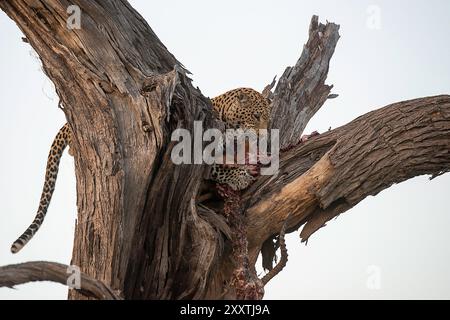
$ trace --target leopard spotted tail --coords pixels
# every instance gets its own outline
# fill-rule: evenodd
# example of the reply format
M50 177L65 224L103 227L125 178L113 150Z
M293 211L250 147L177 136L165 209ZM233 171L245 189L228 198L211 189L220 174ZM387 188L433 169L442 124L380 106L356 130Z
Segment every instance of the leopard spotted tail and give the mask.
M11 245L11 253L17 253L24 247L26 243L30 241L42 224L48 209L54 189L61 157L64 150L70 142L71 132L69 125L65 124L59 131L54 140L49 153L47 163L44 187L42 192L38 211L33 222L31 224L21 236Z

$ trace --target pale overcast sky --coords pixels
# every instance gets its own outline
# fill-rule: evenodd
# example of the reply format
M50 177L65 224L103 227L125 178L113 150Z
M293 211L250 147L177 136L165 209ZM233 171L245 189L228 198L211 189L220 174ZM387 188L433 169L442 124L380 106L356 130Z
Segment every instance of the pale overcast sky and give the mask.
M328 101L309 124L307 131L322 131L342 125L360 115L393 102L419 97L450 93L450 2L445 0L417 1L233 1L156 1L136 0L131 2L144 17L168 48L193 74L193 78L204 94L211 97L232 88L246 86L261 90L276 74L281 75L285 67L295 63L307 38L309 20L316 13L322 21L332 21L341 25L341 37L330 66L328 81L340 97ZM289 261L285 270L266 287L266 299L309 299L314 298L349 299L373 299L450 298L450 232L450 216L449 207L450 173L430 181L424 176L394 186L374 197L368 198L312 236L307 246L301 244L297 232L288 236ZM62 161L55 193L44 225L31 242L18 255L12 255L9 250L11 243L33 220L40 196L48 150L54 136L65 121L63 113L57 107L58 100L52 84L42 73L39 60L29 45L22 42L20 30L1 11L0 16L0 149L3 155L0 159L0 265L35 260L48 260L69 264L76 216L74 163L67 152ZM19 286L16 290L0 288L0 299L65 299L67 289L61 285L49 283L36 283Z

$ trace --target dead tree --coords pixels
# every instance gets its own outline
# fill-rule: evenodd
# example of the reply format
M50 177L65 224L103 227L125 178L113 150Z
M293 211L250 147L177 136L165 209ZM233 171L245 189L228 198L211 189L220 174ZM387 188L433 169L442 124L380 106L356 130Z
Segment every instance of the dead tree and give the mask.
M172 130L182 127L192 131L194 120L201 120L206 128L219 126L212 114L210 100L193 87L184 67L166 48L141 16L124 0L22 0L0 0L0 7L18 26L41 59L44 71L55 85L62 109L74 133L73 146L76 173L78 217L71 264L80 266L86 280L87 290L69 292L70 299L85 298L89 295L99 298L152 299L169 299L236 298L236 292L229 288L234 268L230 243L231 231L221 212L221 203L200 206L197 200L205 181L206 165L176 165L169 159L174 143L169 140ZM301 237L303 241L334 217L353 207L367 196L376 194L387 187L418 175L439 176L450 169L450 95L443 95L396 103L366 114L343 126L299 143L305 125L331 95L332 86L325 84L330 60L339 37L339 26L333 23L322 24L313 16L309 31L309 38L298 61L281 76L273 92L268 88L264 93L272 97L273 110L270 128L280 128L281 153L279 174L272 176L262 176L246 191L239 195L241 209L247 225L248 261L252 269L261 250L265 266L270 269L276 245L273 241L280 232L286 219L290 215L286 232L297 231L302 225ZM41 263L0 268L0 285L11 286L25 281L48 280L61 281L61 275L47 274L63 270L59 267ZM82 13L82 29L67 29L68 5L77 5Z

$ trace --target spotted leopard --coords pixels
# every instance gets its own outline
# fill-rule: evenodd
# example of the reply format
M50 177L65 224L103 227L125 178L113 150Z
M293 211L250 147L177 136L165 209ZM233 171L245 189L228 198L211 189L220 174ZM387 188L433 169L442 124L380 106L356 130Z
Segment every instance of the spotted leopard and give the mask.
M270 112L270 103L262 94L255 90L250 88L237 88L224 93L216 97L211 99L212 104L220 119L225 122L226 126L230 128L255 129L267 129Z
M215 109L221 120L223 120L228 128L259 129L267 128L267 124L269 115L269 103L260 93L252 89L246 88L239 88L227 92L212 99L213 108ZM44 185L37 213L32 223L26 230L11 246L11 253L18 253L32 238L41 226L46 215L52 196L54 190L61 157L65 148L70 144L71 138L71 129L67 123L60 130L56 136L50 149L48 158ZM246 189L254 179L251 170L241 166L234 166L230 167L218 165L214 165L211 171L211 178L218 183L228 184L235 190Z
M261 129L267 129L270 112L270 102L262 94L255 90L250 88L238 88L224 93L212 99L211 99L213 107L218 115L219 119L225 122L226 128L247 130L250 129L256 130ZM241 190L247 188L255 179L256 172L244 166L229 166L216 164L212 166L211 173L212 180L221 184L227 184L234 190Z

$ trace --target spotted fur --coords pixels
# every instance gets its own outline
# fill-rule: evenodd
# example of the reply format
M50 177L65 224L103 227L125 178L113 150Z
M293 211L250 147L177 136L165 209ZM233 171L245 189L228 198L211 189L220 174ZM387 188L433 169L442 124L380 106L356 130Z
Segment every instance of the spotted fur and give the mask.
M255 179L248 171L248 170L243 167L228 167L221 165L216 164L212 166L211 173L211 179L220 184L228 184L232 189L236 191L238 190L242 190L248 187Z
M48 209L55 186L60 160L63 152L70 142L71 138L71 131L69 125L65 124L59 131L54 140L49 153L46 170L45 181L37 213L34 220L24 233L14 242L11 248L11 253L16 253L20 251L26 243L30 241L42 224Z
M250 88L239 88L237 89L231 90L212 99L211 99L213 107L218 114L220 119L226 123L226 125L232 128L251 129L266 129L268 125L268 121L270 114L270 103L264 96L255 90Z
M270 105L267 99L262 96L259 92L249 88L239 88L227 92L212 99L213 108L215 109L221 120L223 120L228 128L256 129L262 129L267 128L270 110ZM65 124L59 131L54 140L49 153L46 170L45 181L38 210L34 220L24 233L14 242L11 248L11 253L17 253L31 240L42 224L49 206L55 186L60 160L64 150L70 143L71 139L71 131L69 125ZM212 179L218 183L230 185L235 190L241 190L247 188L252 182L254 178L244 166L234 167L230 167L218 165L214 165L211 172Z
M255 90L250 88L240 88L229 91L212 99L211 99L213 107L221 120L225 123L226 127L236 129L240 128L245 130L252 129L256 130L261 129L267 129L270 112L270 103L264 96ZM216 164L212 166L211 173L212 180L221 184L227 184L234 190L241 190L247 188L255 179L244 166L224 166Z

